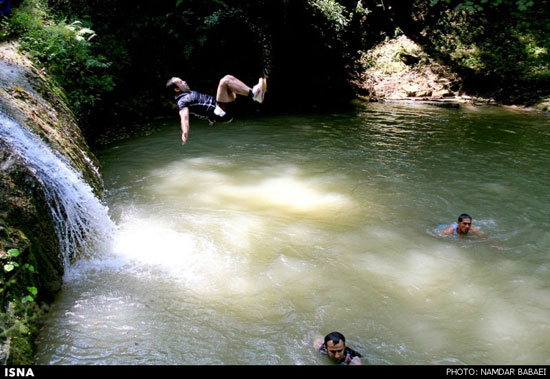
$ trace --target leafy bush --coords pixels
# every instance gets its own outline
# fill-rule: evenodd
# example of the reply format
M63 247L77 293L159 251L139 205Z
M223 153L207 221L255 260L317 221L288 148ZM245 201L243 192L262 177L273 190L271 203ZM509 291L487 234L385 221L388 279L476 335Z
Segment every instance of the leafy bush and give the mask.
M36 332L38 316L41 312L35 301L39 290L34 286L32 278L37 272L33 264L23 262L29 260L29 257L21 258L21 253L19 249L13 248L6 251L0 250L0 343L9 345L8 352L4 351L8 355L0 358L8 360L3 364L32 364L32 347L28 344L26 336Z
M95 53L91 41L95 36L93 30L78 21L68 23L64 20L54 20L44 0L26 0L17 8L13 9L13 15L4 26L3 38L16 38L24 50L43 67L66 92L72 109L81 118L87 115L103 93L111 91L114 86L113 78L105 71L110 66L105 57Z
M501 101L510 102L530 103L539 97L547 95L550 75L550 42L549 13L546 11L548 0L541 0L537 7L532 0L464 0L460 1L442 0L431 0L431 6L437 6L440 11L437 23L424 32L433 48L444 57L447 64L454 66L468 82L468 86L471 90L485 92Z

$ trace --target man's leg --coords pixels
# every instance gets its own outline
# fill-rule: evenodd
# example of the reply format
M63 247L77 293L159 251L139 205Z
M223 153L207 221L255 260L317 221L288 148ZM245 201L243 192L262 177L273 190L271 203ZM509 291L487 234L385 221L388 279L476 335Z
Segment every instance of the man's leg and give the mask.
M220 81L218 86L216 100L219 102L226 103L235 101L237 95L247 96L251 96L254 101L263 102L264 96L267 89L266 79L260 77L258 84L251 88L235 77L231 75L225 75Z
M217 93L216 100L219 102L226 103L235 101L237 95L248 96L251 90L252 89L238 79L231 75L225 75L220 81L217 89Z

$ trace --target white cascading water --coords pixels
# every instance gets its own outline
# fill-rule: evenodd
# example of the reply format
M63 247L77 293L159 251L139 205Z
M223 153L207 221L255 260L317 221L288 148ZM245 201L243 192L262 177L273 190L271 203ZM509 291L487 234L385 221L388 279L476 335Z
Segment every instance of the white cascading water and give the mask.
M109 217L107 207L102 204L94 194L92 188L85 182L80 174L68 164L65 158L56 152L37 136L0 111L0 138L12 147L13 151L26 165L41 184L51 211L60 246L60 254L66 268L75 254L86 256L92 256L103 248L107 248L108 238L113 232L115 225Z

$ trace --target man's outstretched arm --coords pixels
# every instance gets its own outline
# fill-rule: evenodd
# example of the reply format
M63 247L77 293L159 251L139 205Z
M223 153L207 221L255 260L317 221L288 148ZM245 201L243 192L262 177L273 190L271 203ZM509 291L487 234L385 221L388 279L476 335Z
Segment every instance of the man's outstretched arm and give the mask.
M182 134L181 139L182 139L182 143L185 144L188 138L189 132L189 109L186 107L181 109L179 113L181 122L181 130Z

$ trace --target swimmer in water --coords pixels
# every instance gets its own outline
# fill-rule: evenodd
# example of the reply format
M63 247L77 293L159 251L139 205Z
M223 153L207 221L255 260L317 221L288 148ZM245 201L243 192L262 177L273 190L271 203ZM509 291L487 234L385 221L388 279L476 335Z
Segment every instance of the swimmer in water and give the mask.
M467 214L463 213L458 218L458 222L448 226L439 233L445 236L455 234L463 236L467 235L470 232L480 237L484 237L484 233L478 228L472 227L472 217Z
M324 355L326 355L333 361L342 365L361 365L361 354L350 348L345 346L345 338L340 332L331 332L323 338L316 339L314 342L314 348Z

